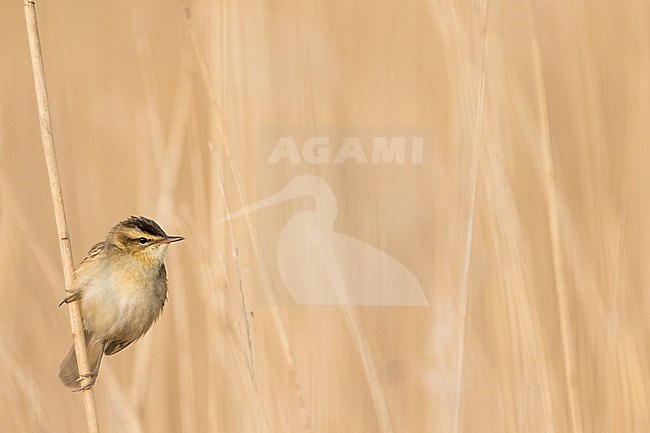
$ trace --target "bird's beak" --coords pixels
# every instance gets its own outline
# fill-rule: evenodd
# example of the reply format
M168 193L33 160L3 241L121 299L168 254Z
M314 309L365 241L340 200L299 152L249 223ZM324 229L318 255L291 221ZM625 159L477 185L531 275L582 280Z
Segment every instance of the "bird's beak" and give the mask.
M160 243L171 243L181 241L185 239L184 237L178 236L167 236L167 237L161 240Z

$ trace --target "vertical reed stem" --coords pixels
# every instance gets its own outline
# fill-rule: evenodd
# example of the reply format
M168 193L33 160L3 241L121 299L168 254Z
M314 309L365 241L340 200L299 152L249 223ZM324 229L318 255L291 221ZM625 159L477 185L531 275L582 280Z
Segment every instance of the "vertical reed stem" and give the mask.
M66 289L68 293L73 292L73 277L74 269L70 238L67 227L62 193L54 144L41 47L35 5L35 0L24 0L24 7L32 64L39 115L42 141L46 161L57 228ZM68 303L72 330L79 371L83 375L89 372L84 332L78 301ZM93 390L91 388L83 391L83 395L89 432L98 433L99 429ZM85 378L82 383L82 387L89 383L90 378Z
M487 35L487 8L482 18L483 24L482 46L479 70L479 84L477 94L477 105L474 126L472 164L470 174L470 188L468 200L468 216L464 266L459 295L458 310L458 341L457 354L455 407L454 412L452 433L460 433L462 428L461 418L462 414L463 380L466 341L467 337L467 316L470 290L469 279L473 242L473 230L476 204L476 191L479 162L482 148L485 101L486 67L488 42Z
M564 377L568 395L568 407L571 423L571 432L576 433L583 433L583 427L579 404L579 393L576 375L576 357L574 351L570 303L569 302L569 295L564 274L564 258L560 225L557 186L554 164L546 95L539 43L535 27L533 27L532 49L541 137L541 141L544 171L543 178L546 196L553 264L560 328L561 345L564 364ZM531 23L535 24L531 17Z

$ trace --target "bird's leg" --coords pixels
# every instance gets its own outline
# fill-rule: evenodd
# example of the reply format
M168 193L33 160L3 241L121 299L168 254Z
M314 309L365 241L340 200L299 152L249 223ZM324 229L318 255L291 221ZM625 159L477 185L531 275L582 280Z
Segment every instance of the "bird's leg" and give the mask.
M75 292L63 299L59 305L59 307L65 303L66 304L79 300L81 296L81 292L77 291L78 292Z

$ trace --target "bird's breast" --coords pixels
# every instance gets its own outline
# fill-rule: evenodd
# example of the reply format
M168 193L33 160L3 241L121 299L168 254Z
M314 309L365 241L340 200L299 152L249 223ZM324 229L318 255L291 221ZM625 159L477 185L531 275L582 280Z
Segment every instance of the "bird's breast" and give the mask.
M159 269L142 269L142 267L127 261L109 269L105 268L101 275L78 275L76 279L79 287L83 292L81 300L82 315L85 327L97 337L109 340L133 340L138 338L147 331L160 312L164 302L166 290L166 282L163 276L161 281Z

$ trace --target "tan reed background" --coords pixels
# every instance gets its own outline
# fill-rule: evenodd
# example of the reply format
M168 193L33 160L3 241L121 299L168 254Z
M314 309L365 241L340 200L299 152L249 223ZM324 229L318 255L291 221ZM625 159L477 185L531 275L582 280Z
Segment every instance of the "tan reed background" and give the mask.
M647 1L522 2L518 1L293 2L123 1L106 2L37 2L55 135L76 263L112 224L133 213L155 217L168 232L188 237L168 254L171 294L162 318L142 341L104 363L95 391L104 432L590 432L633 433L650 431L649 309L650 261L650 7ZM409 266L422 282L430 307L315 307L276 305L260 299L272 282L260 248L261 228L281 225L287 216L268 213L232 225L216 224L225 214L256 200L259 185L281 186L303 166L275 179L262 169L256 143L260 126L282 127L429 126L435 131L434 143L425 149L430 173L404 171L392 166L332 168L327 177L340 200L336 230L380 248ZM63 280L40 137L21 1L3 0L0 34L0 430L15 432L65 432L85 429L81 398L59 385L55 371L71 340L66 310L55 308L63 295ZM303 198L290 211L313 206ZM249 312L242 311L240 284Z

